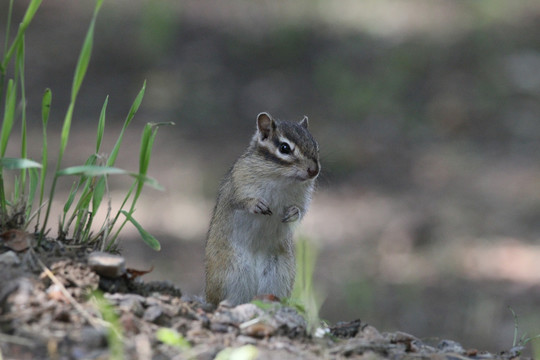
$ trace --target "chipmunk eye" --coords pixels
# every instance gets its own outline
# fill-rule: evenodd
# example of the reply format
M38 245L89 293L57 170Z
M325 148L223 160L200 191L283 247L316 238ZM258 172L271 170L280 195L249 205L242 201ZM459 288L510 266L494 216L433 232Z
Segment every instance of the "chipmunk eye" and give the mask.
M283 142L279 144L279 151L283 154L289 154L291 153L291 149L290 145L284 142Z

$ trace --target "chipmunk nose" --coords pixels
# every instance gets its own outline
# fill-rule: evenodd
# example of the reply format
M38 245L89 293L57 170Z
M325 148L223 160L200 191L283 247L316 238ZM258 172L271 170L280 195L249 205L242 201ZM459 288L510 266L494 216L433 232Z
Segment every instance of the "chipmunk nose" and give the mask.
M308 167L307 172L309 177L312 178L316 177L319 173L319 167L318 163L315 162L314 164Z

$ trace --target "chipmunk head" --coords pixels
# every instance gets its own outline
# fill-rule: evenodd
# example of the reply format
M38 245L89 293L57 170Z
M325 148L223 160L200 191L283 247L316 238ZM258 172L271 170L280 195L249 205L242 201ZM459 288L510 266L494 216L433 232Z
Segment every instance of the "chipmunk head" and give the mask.
M281 121L273 118L270 114L264 112L257 115L257 131L253 139L253 144L256 152L269 162L279 165L279 167L273 167L279 169L280 175L297 179L303 181L313 179L318 175L320 170L319 155L319 146L308 130L308 119L306 115L300 122Z

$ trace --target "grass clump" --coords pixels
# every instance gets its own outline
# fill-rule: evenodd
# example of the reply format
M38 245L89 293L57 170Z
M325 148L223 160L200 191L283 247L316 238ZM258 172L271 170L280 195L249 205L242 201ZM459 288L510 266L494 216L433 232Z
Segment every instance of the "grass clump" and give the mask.
M74 71L70 100L63 122L58 152L56 156L56 168L49 174L49 146L47 128L53 96L50 89L45 90L41 104L42 146L41 159L30 159L27 150L27 125L24 69L25 47L25 33L40 5L42 0L31 0L16 35L11 43L9 32L12 20L13 0L10 0L4 49L0 62L0 99L4 105L2 125L0 135L0 232L15 228L25 230L33 223L40 242L50 229L51 206L57 190L57 182L60 177L68 176L76 178L64 203L57 238L79 244L86 244L102 250L113 250L117 247L119 233L128 221L136 227L144 241L155 250L160 250L160 243L145 230L133 217L136 205L145 184L160 189L159 184L147 175L152 149L159 126L168 124L147 124L143 130L140 146L138 171L132 172L115 167L115 163L122 144L124 134L142 102L146 87L144 83L129 111L113 149L107 157L100 156L105 127L108 96L104 101L97 123L96 144L95 150L82 165L62 169L62 160L68 144L76 101L90 62L94 38L95 25L103 0L97 0L87 33ZM117 174L132 176L134 182L126 192L120 209L113 213L110 203L108 177ZM12 129L17 125L21 126L21 147L19 156L8 157L6 153L8 143L12 137ZM106 207L106 216L102 224L95 224L96 214ZM12 188L8 189L4 181L7 173L14 177ZM52 176L52 184L47 189L46 182L47 175Z

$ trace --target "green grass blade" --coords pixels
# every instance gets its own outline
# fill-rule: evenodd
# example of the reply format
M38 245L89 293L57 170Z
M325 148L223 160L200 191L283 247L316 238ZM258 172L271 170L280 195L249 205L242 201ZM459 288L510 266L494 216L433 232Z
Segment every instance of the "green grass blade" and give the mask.
M94 12L77 64L74 77L71 94L71 100L65 116L61 134L60 148L57 162L56 171L51 188L49 198L50 199L45 216L44 222L40 234L40 239L42 238L46 228L51 209L52 201L55 192L58 176L64 152L67 145L73 114L76 98L86 72L90 58L93 42L93 36L96 19L102 4L103 0L97 0Z
M82 47L77 63L73 80L71 95L71 99L64 121L61 136L61 144L58 165L62 159L68 141L75 103L76 103L77 96L87 71L91 56L93 44L95 23L103 0L98 0Z
M52 99L52 94L51 89L47 88L44 93L42 100L42 122L44 130L47 127Z
M119 136L111 153L108 160L107 166L112 166L115 162L123 139L123 135L126 129L129 125L140 105L144 96L146 85L146 80L133 103L127 116Z
M106 178L105 176L101 176L94 186L94 189L92 199L92 217L96 214L100 206L105 193L106 187Z
M145 127L142 134L140 150L139 163L139 172L140 180L144 180L148 184L152 186L159 185L156 181L155 184L152 178L149 182L146 175L148 170L149 165L154 142L156 137L159 126L166 125L174 125L174 123L148 123ZM143 181L139 181L134 197L132 208L134 208L135 204L139 197L143 187L144 183ZM158 189L163 190L159 186Z
M17 175L15 178L14 185L14 189L12 193L13 198L12 203L12 204L16 204L21 195L20 180L20 179Z
M14 123L15 112L16 94L16 84L10 79L7 87L5 107L4 115L0 137L0 157L4 157L5 153L11 133L12 128Z
M73 183L72 188L71 186L70 192L66 201L64 205L63 212L62 222L61 226L63 229L67 214L73 203L78 190L81 185L83 181L81 180Z
M99 153L101 145L105 127L105 124L106 110L108 103L108 101L109 97L107 96L102 107L98 124L97 134L96 145L96 154Z
M138 181L134 181L127 193L125 197L110 226L111 230L113 229L117 222L120 215L127 203L136 186L137 182ZM125 219L123 223L119 226L114 235L110 238L106 247L107 250L110 250L114 248L116 241L117 237L118 239L119 234L125 225L127 221L127 219Z
M42 166L41 164L32 160L23 158L0 158L0 168L10 170L15 170L35 168L41 168Z
M157 251L161 250L161 246L158 240L156 239L151 235L144 229L142 227L127 211L123 210L121 212L127 219L129 221L136 227L144 242L153 249Z
M45 181L47 173L48 165L48 155L47 132L47 127L52 99L52 93L50 89L46 89L42 99L42 130L43 134L42 139L42 168L40 178L40 183L39 206L37 215L37 219L36 230L39 226L39 224L44 195L45 187Z
M308 241L308 239L301 237L296 243L296 277L291 297L292 301L301 304L304 310L304 316L308 325L308 332L311 333L318 327L320 322L319 313L322 295L313 287L313 276L315 265L317 258L318 250L314 244Z
M164 191L164 187L163 186L159 184L157 180L151 177L142 175L137 173L129 173L129 175L137 179L138 180L134 183L137 185L142 184L147 185L155 189L160 191Z
M81 192L80 198L74 210L74 215L81 211L81 203L82 199L86 197L91 191L91 180L86 176L78 175L80 176L79 180L76 184L75 190L73 186L68 200L65 204L63 212L62 224L62 228L64 228L65 220L73 202L76 194L77 194L80 188L84 185ZM93 154L85 161L85 166L95 166L97 159L97 154ZM63 231L67 232L67 228Z
M22 124L21 131L21 157L26 159L27 155L27 144L26 121L26 105L25 82L24 71L25 55L24 51L25 43L23 36L17 49L16 62L16 71L19 76L19 80L21 95L21 120Z
M34 202L35 197L39 181L39 173L37 169L38 168L30 168L29 170L28 168L29 178L29 189L27 201L26 218L27 219L29 219L31 215L32 210L32 206Z
M146 124L145 128L144 128L141 140L139 159L139 172L140 176L146 176L149 164L150 157L154 139L156 134L155 130L151 124ZM143 187L144 183L139 181L134 197L132 208L134 208L135 204L139 197Z
M16 49L17 49L26 30L30 24L42 1L43 0L32 0L28 6L25 14L22 21L19 26L17 34L12 44L9 48L5 54L0 70L4 72L9 62L13 56Z
M103 1L102 0L98 0L95 7L93 16L83 44L76 68L73 80L71 95L71 102L74 103L76 99L81 86L87 71L92 51L93 44L95 23L100 9Z
M20 42L17 50L16 59L16 73L18 73L21 95L21 158L27 158L27 133L26 110L25 78L24 73L25 54L24 52L25 46L24 35ZM23 190L26 186L26 170L21 170L21 195Z
M122 174L131 174L125 170L113 167L100 166L94 165L82 165L80 166L75 166L63 169L57 172L57 176L82 175L92 177L107 175Z
M10 0L9 3L7 18L6 25L5 37L3 53L6 54L7 52L7 48L9 41L11 25L11 23L13 12L13 4L14 0Z

